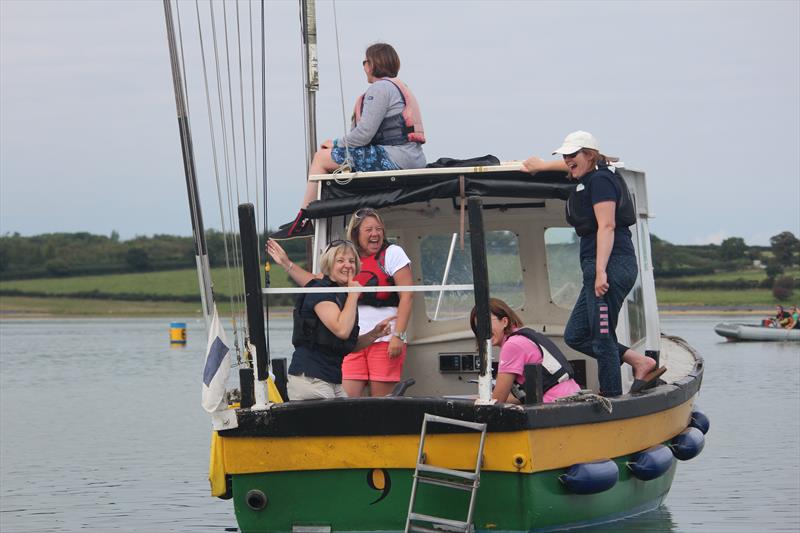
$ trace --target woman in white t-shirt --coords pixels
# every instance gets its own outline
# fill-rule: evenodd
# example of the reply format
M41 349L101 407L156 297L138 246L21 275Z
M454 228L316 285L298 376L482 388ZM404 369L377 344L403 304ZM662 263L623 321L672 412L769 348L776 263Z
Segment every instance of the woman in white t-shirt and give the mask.
M358 307L358 323L361 331L370 331L375 325L388 318L393 320L392 333L378 339L366 348L346 356L342 365L342 387L349 397L360 397L368 384L371 396L384 396L390 393L400 379L406 354L406 332L409 324L413 292L378 292L374 293L362 293ZM363 286L400 286L413 284L409 258L401 247L387 242L384 223L375 209L363 208L355 212L351 218L347 233L359 252L361 263L361 271L355 279ZM269 239L266 249L276 263L282 266L293 280L303 287L315 276L291 262L285 252L276 241Z

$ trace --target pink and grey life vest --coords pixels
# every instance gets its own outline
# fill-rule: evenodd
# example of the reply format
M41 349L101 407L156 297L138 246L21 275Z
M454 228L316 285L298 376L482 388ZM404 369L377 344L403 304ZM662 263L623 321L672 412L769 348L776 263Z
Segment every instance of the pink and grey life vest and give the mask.
M416 142L422 144L426 143L420 109L417 100L406 84L398 78L378 78L389 81L399 89L405 105L403 111L399 114L387 117L382 121L375 135L369 144L378 145L398 145L410 142ZM354 119L356 126L360 120L363 107L365 93L356 100L354 111Z

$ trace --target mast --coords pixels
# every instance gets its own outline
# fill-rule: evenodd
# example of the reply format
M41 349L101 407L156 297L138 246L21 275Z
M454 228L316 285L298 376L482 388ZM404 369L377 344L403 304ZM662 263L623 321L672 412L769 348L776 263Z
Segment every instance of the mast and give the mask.
M317 49L317 36L316 21L315 0L300 0L303 55L304 59L303 82L306 92L305 107L305 116L307 123L307 155L309 166L317 148L316 115L316 93L319 89L319 79Z
M209 265L208 254L201 211L194 159L192 140L188 120L188 115L185 96L182 82L183 78L178 57L178 50L176 41L170 0L163 0L172 73L185 176L191 219L196 261L203 313L207 329L210 325L214 304Z
M304 103L307 136L306 169L309 168L317 148L316 111L316 94L319 89L319 79L317 49L317 34L315 0L300 0L302 44L304 62L303 75L303 81L306 97ZM312 244L313 240L309 239L306 243L306 264L311 266L312 271L316 271L318 267Z

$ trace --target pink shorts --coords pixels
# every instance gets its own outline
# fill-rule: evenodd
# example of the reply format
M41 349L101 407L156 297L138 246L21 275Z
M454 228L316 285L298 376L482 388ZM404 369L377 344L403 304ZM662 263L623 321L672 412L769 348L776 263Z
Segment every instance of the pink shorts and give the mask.
M377 342L370 345L366 349L348 354L344 359L342 365L342 378L346 380L354 380L388 382L398 382L401 378L403 364L406 356L406 345L402 347L402 352L397 358L390 358L388 354L389 342Z

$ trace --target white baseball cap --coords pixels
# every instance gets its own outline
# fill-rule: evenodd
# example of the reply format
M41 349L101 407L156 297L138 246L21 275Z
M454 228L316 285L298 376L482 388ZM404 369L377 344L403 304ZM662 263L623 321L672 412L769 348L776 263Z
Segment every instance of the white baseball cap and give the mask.
M586 131L578 130L567 135L562 145L551 154L556 155L567 155L576 153L583 148L587 148L599 151L599 144L594 136Z

